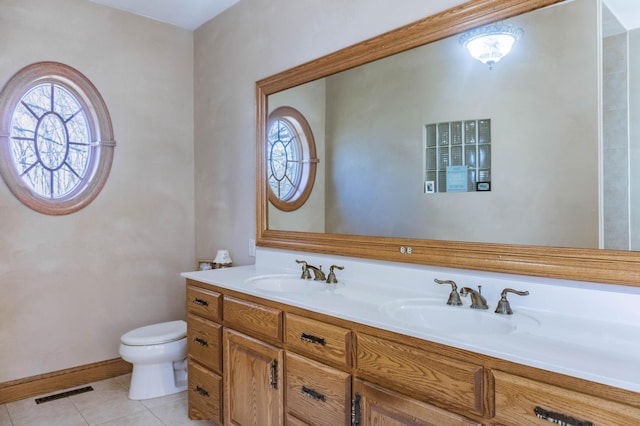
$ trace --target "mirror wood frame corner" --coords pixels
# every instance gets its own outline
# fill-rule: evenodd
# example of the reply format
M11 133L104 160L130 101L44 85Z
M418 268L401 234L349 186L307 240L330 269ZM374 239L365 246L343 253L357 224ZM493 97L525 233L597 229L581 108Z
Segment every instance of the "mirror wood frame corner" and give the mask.
M556 3L562 0L473 0L466 3L280 73L256 82L256 245L265 247L398 262L484 271L640 287L640 252L482 243L330 234L273 230L268 228L268 191L265 137L268 108L267 97L272 94L431 42L445 38L484 24L514 16ZM401 253L401 247L411 247L411 254Z

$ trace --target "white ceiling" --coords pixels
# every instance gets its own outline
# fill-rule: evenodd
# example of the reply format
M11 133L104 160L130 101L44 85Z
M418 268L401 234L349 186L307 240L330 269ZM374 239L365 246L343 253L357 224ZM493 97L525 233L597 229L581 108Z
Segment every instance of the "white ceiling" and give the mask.
M239 1L240 0L90 0L90 1L125 11L140 15L187 29L193 30Z
M604 0L604 2L627 30L631 30L640 27L640 0Z
M90 0L90 1L150 18L188 29L193 30L239 1L240 0ZM640 27L640 0L603 0L628 31Z

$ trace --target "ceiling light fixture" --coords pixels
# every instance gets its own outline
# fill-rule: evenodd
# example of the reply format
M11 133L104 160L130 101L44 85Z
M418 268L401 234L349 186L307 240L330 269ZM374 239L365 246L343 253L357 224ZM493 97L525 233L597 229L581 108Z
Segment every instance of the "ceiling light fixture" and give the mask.
M500 22L472 29L462 34L459 39L459 43L467 49L472 57L486 64L492 69L494 64L499 61L510 52L513 45L524 33L521 28Z

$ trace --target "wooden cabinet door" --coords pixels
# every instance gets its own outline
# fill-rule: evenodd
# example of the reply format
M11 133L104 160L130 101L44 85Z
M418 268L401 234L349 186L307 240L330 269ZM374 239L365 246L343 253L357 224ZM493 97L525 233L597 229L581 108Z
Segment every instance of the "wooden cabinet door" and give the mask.
M223 332L224 364L224 412L225 424L234 426L265 425L275 426L283 424L283 391L284 387L283 378L283 350L232 330L225 328Z
M370 383L355 378L353 389L356 402L360 406L354 409L354 414L360 426L374 425L379 426L401 426L405 425L426 426L481 426L481 424L461 416L397 393L393 392Z

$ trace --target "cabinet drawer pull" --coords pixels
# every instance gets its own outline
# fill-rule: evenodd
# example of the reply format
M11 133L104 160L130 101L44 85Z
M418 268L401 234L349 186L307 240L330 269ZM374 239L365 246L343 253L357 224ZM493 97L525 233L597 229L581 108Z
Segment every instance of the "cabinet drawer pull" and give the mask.
M205 340L201 338L196 337L194 340L198 345L203 346L208 346L208 341Z
M193 303L194 303L201 306L207 306L209 305L208 301L199 298L195 298L193 301Z
M592 422L584 420L577 419L571 416L560 413L547 410L540 407L535 407L534 412L537 417L562 426L595 426Z
M326 402L326 396L323 394L318 392L311 388L305 387L307 386L302 386L301 389L301 393L304 395L317 401L321 401Z
M361 395L356 391L355 397L352 401L351 412L351 422L352 426L360 426L361 422Z
M199 394L199 395L204 397L208 397L209 395L208 391L207 391L199 386L196 386L194 389L195 392Z
M271 364L269 369L269 373L270 387L273 389L278 389L278 360L274 359Z
M324 338L318 337L315 336L310 334L304 333L302 333L300 339L303 341L308 342L314 344L319 344L325 347L326 343L326 342Z

